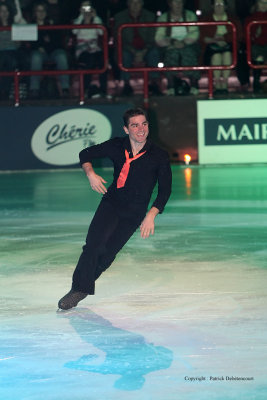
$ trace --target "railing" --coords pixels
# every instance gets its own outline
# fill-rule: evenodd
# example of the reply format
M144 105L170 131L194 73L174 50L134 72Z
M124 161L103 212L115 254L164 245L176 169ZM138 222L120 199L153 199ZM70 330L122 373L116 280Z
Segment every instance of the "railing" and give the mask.
M155 71L178 71L197 70L208 71L208 88L209 98L212 99L213 97L213 70L221 70L232 69L236 67L237 61L237 34L235 25L231 22L189 22L169 23L165 23L152 23L124 24L119 27L118 32L118 64L121 69L128 72L142 72L144 77L144 105L146 106L148 103L148 72ZM180 26L206 26L208 25L227 25L231 26L233 34L233 41L232 39L233 49L232 48L233 57L232 64L228 66L195 66L163 67L139 67L127 68L123 67L122 60L122 30L130 27L149 28Z
M251 31L252 26L255 25L267 24L267 21L251 21L246 27L246 39L247 57L247 62L249 66L253 69L258 69L267 68L267 64L258 65L254 64L253 65L252 56L252 51L251 53L252 48Z
M139 72L143 73L144 81L144 105L147 106L148 102L148 72L155 71L178 71L195 70L208 71L208 95L211 100L213 97L213 70L222 70L235 68L237 61L237 37L236 28L234 24L230 22L192 22L170 23L162 23L128 24L121 25L118 30L118 64L120 69L129 72ZM205 26L208 25L227 25L231 26L233 34L233 38L232 42L233 46L233 57L232 64L228 66L199 66L159 67L139 67L125 68L122 63L122 30L130 27L147 28L167 27L178 26ZM19 92L19 79L24 76L40 75L43 76L54 76L66 74L69 75L78 75L80 83L80 97L79 95L80 104L84 104L84 87L83 76L86 74L99 74L105 72L108 67L108 36L106 27L102 25L94 24L90 25L58 25L38 26L38 30L61 30L84 29L101 29L103 32L103 67L99 69L57 70L23 71L0 72L0 76L14 76L14 94L15 106L20 105ZM0 31L4 31L11 30L11 27L0 27ZM258 66L253 66L251 67L258 68Z
M24 76L40 75L43 76L72 75L79 75L79 88L80 92L79 95L80 105L84 104L84 80L83 78L85 74L98 74L102 73L106 71L108 67L108 36L106 27L102 25L96 24L91 24L89 25L48 25L38 26L38 30L61 30L84 29L101 29L103 32L103 67L100 69L92 69L60 70L20 71L4 72L0 71L0 76L10 76L14 77L14 94L15 106L18 106L20 104L19 93L19 79ZM11 27L0 27L0 31L11 31Z

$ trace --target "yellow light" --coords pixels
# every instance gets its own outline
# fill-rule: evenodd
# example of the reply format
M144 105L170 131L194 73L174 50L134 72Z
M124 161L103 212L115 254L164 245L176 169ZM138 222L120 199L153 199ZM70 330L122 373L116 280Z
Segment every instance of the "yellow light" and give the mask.
M190 165L189 164L191 160L191 156L189 154L185 154L184 156L184 160L186 165Z
M186 192L187 196L191 196L192 179L192 171L190 167L185 167L183 171L184 171L185 182Z

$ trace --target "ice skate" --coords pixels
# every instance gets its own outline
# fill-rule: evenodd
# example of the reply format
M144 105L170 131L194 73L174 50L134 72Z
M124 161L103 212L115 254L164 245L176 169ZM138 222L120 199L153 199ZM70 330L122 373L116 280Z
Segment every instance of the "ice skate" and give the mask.
M78 303L86 297L87 297L88 294L86 293L70 290L66 295L59 300L58 304L58 308L60 309L67 310L77 306Z

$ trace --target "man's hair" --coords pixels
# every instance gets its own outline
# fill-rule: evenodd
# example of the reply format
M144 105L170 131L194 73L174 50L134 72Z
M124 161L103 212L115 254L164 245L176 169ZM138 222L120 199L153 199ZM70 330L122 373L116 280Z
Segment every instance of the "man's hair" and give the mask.
M225 8L229 5L228 4L227 0L224 0L224 4ZM211 0L211 5L214 6L214 5L217 0Z
M123 116L123 118L124 126L128 127L129 122L130 118L140 115L144 115L147 120L147 115L145 111L141 108L137 107L138 108L133 108L126 110Z

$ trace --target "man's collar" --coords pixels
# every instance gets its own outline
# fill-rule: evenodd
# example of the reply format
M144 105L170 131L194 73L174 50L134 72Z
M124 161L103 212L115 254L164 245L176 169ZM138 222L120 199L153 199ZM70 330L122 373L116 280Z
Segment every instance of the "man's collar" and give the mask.
M151 143L150 139L147 139L145 144L142 149L140 149L139 153L143 151L149 151L152 145L152 141ZM127 150L127 151L132 152L131 144L129 138L128 134L126 138L125 136L124 145Z

